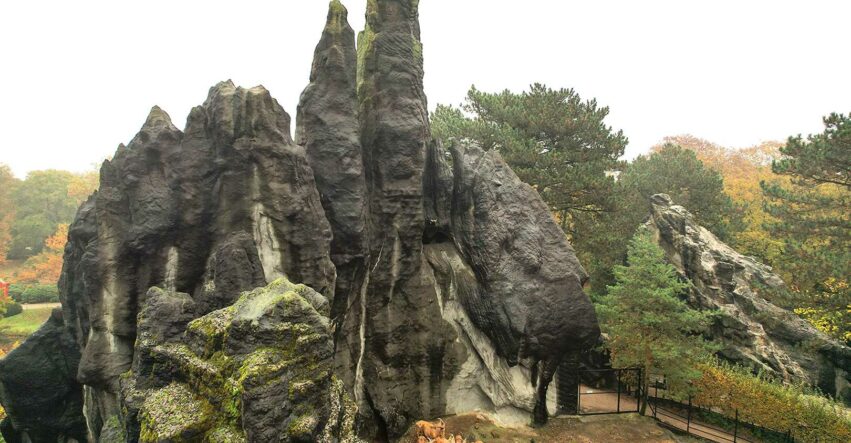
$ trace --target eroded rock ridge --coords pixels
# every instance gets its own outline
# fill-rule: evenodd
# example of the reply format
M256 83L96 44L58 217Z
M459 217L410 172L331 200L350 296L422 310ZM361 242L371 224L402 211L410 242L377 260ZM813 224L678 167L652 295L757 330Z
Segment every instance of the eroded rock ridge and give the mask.
M793 313L768 302L771 293L781 293L785 288L784 282L767 266L750 257L738 253L696 222L691 214L681 206L675 205L667 195L661 194L651 198L651 217L647 224L669 260L682 276L693 283L688 299L692 308L719 310L720 314L711 330L711 335L722 344L721 357L731 361L776 375L785 381L800 382L816 387L827 394L851 403L851 349L827 336Z

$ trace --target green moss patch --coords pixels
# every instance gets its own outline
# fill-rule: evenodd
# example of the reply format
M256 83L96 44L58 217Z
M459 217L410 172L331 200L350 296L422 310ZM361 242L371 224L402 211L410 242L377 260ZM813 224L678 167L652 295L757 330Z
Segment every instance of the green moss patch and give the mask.
M140 412L141 430L140 441L153 443L162 441L185 442L196 440L203 435L213 422L213 410L209 403L197 397L184 384L172 383L167 387L154 391L145 400Z
M214 429L206 434L206 442L211 443L242 443L246 442L246 438L241 431L229 426L222 426Z

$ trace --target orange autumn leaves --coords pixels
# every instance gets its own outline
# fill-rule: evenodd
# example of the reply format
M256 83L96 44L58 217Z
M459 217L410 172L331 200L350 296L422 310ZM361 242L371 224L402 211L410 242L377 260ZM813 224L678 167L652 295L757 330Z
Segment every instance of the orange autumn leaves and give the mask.
M63 261L63 252L68 234L68 224L60 224L54 234L45 240L45 248L41 253L28 259L21 270L16 273L15 278L16 282L26 283L55 284L58 280L62 269Z
M678 145L686 149L692 150L705 165L719 172L724 179L724 191L733 201L739 216L741 225L734 229L731 241L733 247L744 254L758 257L769 263L773 263L783 252L783 241L770 235L765 225L773 221L764 208L766 198L759 184L763 181L769 182L776 181L787 183L788 179L774 174L771 169L772 160L780 156L781 142L766 142L752 147L741 149L730 149L690 135L665 137L664 142Z

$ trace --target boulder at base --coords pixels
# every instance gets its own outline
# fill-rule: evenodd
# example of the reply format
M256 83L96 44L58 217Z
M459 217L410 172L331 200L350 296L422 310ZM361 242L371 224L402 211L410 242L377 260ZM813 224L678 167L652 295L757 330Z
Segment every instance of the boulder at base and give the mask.
M26 341L0 361L0 399L8 415L0 425L0 431L7 443L30 442L86 442L85 420L82 414L82 386L76 382L76 374L80 356L76 343L64 326L61 310L56 309L45 324Z
M140 337L137 341L133 370L121 377L121 390L128 426L125 430L128 441L153 442L186 441L234 442L323 442L356 441L353 435L354 405L343 392L342 385L332 374L333 345L327 315L330 308L328 299L306 286L292 284L283 278L268 285L242 294L233 305L183 324L185 331L181 334L169 334L191 306L191 300L187 295L155 289L150 290L139 318ZM166 306L172 307L172 315L165 318L158 314Z

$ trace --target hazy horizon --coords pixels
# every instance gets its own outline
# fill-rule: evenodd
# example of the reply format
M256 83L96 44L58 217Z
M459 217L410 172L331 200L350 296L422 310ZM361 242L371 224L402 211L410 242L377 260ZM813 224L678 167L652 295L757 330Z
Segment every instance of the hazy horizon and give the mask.
M739 2L615 1L585 2L529 0L520 7L483 0L425 0L420 3L426 74L425 85L431 110L438 104L459 104L472 84L485 91L524 90L533 82L575 89L583 99L594 99L611 110L607 123L631 138L626 157L632 158L668 136L688 133L728 147L745 147L799 133L822 132L821 117L831 112L851 112L850 66L840 53L851 3L838 1L785 2L765 1ZM18 178L35 169L88 170L136 134L151 107L158 104L182 128L190 108L203 102L209 87L227 78L246 88L263 83L294 118L300 92L307 84L314 49L324 24L328 1L293 2L243 1L237 9L222 1L147 2L127 5L104 1L66 2L38 0L0 4L0 37L7 43L0 57L5 67L0 78L8 87L0 117L0 162L10 165ZM355 32L362 28L365 0L344 0Z

